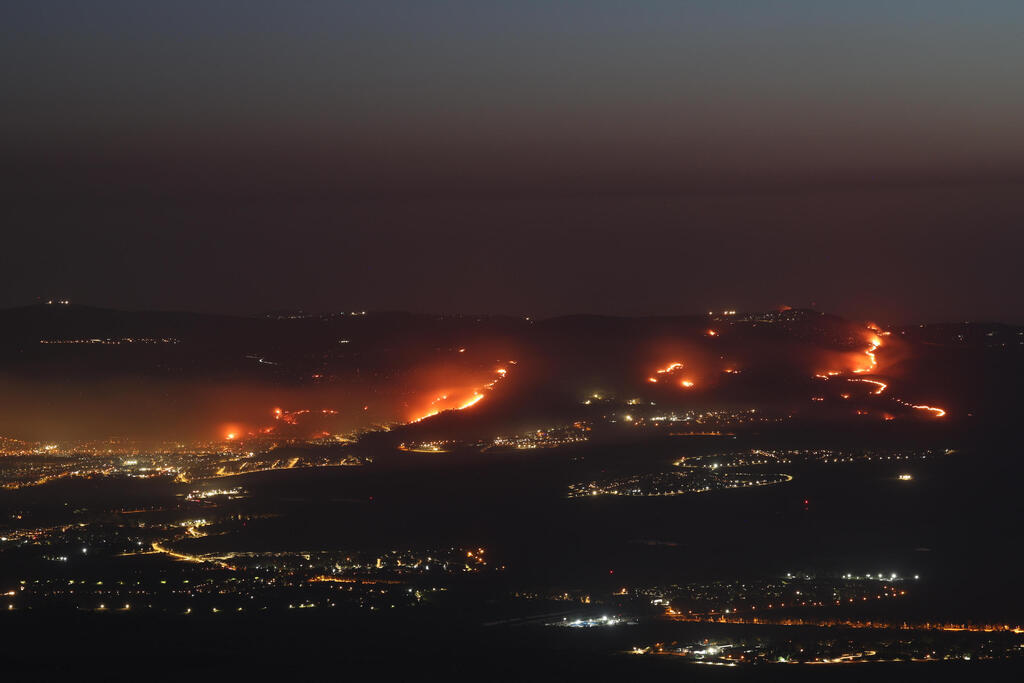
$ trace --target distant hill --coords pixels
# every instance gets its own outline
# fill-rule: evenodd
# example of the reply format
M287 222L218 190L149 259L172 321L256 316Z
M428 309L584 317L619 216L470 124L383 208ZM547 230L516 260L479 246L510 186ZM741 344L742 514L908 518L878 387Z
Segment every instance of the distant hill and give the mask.
M813 415L900 415L915 405L942 406L953 420L976 415L1003 420L1020 412L1019 384L1024 374L1024 328L995 324L926 325L883 331L834 315L803 309L632 318L577 314L540 320L509 316L412 314L403 312L280 313L262 316L237 316L155 311L124 311L57 303L0 310L0 373L23 388L41 382L98 383L129 377L143 391L148 380L214 386L229 384L289 389L288 400L299 404L303 391L315 391L317 407L331 402L362 403L374 419L409 419L416 414L440 413L409 428L424 433L455 429L485 432L548 421L571 420L595 414L581 405L593 394L669 407L748 406ZM478 395L483 397L471 410L450 411Z

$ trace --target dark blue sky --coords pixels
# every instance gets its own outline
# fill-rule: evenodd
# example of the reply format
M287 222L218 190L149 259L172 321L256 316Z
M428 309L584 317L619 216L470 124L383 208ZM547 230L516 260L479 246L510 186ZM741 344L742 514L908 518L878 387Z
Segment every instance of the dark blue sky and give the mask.
M65 2L7 0L0 9L0 138L7 224L17 226L2 259L3 306L56 292L98 304L240 310L287 306L555 313L575 310L646 314L801 302L890 319L992 317L1024 320L1012 273L1022 244L1024 2L821 2L549 1Z

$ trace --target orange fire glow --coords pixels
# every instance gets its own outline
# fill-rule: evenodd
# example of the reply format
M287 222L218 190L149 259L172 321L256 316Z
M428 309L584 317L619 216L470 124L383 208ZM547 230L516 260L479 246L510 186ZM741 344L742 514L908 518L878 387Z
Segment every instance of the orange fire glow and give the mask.
M656 375L668 375L673 374L684 368L684 364L678 361L674 361L655 371ZM679 385L684 388L691 388L695 386L695 382L688 378L684 378L679 380ZM648 377L648 382L655 383L659 381L658 377L654 376Z
M867 329L875 333L880 336L890 336L891 332L884 330L880 327L874 323L868 322L865 326Z
M869 347L864 353L867 357L869 361L869 366L862 368L854 369L853 373L866 373L874 371L878 365L877 359L875 353L877 349L881 346L882 342L881 338L877 335L873 335L869 341Z
M456 408L458 410L462 410L471 407L484 398L484 394L478 393L464 403Z
M409 420L410 423L416 423L439 414L448 410L463 410L471 407L485 398L487 391L493 390L497 383L508 376L508 370L505 366L494 369L495 376L492 380L480 386L475 386L467 390L463 389L452 389L436 396L430 403L427 411ZM514 365L515 360L508 363ZM468 398L464 398L468 392Z
M272 412L275 420L284 422L288 424L294 425L298 424L298 419L300 416L317 413L324 415L337 415L339 411L332 409L327 409L313 410L309 409L289 410L285 410L279 407L275 407Z
M682 369L685 365L681 362L673 362L662 368L656 370L656 374L670 374L679 369ZM652 376L647 379L650 383L658 383L658 377Z
M883 345L883 337L888 336L890 333L869 322L866 326L869 335L866 340L868 345L866 350L857 355L857 362L860 366L848 371L854 374L863 374L876 372L880 366L875 352ZM898 398L891 399L899 404L913 409L927 411L940 418L947 414L944 409L925 405L916 405ZM856 378L846 378L852 382L861 382L871 384L877 387L870 393L877 396L885 392L889 387L889 383L878 379ZM837 371L829 371L815 374L817 378L827 380L841 373ZM883 414L884 420L893 420L893 415L887 413ZM867 359L867 364L863 365L863 358ZM849 394L842 394L843 398L848 398ZM816 396L815 400L820 400Z
M871 393L874 395L880 395L886 390L888 386L886 383L876 380L860 378L853 378L848 381L855 382L860 382L874 385L878 388Z
M910 408L932 412L936 417L943 417L946 415L946 411L940 408L923 405L909 405Z

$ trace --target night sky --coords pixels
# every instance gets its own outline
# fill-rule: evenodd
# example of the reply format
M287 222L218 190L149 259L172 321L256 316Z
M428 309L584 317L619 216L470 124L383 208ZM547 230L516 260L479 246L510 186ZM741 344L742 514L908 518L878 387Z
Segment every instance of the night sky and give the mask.
M6 0L0 8L0 217L0 307L53 296L113 307L221 311L396 309L437 312L668 314L797 304L887 322L982 319L1024 322L1019 270L1024 241L1024 2L1010 1L648 1L412 0L180 2Z

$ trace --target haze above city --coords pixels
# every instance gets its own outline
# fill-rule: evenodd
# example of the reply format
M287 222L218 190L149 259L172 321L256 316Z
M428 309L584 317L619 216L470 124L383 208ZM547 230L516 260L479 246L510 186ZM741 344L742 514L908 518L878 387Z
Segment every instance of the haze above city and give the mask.
M890 323L964 320L1024 321L1014 274L1023 247L1024 97L1014 83L1024 52L1018 31L1024 12L1019 2L864 2L836 6L800 0L743 8L726 3L633 3L309 2L293 8L273 3L176 3L166 8L103 0L91 4L7 2L0 23L0 74L8 91L0 131L3 220L9 228L0 307L53 297L118 308L250 313L281 309L512 313L539 316L580 312L637 315L768 309L785 302Z

